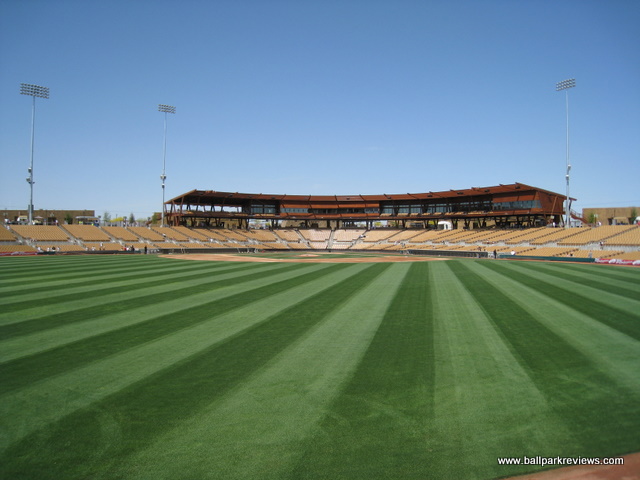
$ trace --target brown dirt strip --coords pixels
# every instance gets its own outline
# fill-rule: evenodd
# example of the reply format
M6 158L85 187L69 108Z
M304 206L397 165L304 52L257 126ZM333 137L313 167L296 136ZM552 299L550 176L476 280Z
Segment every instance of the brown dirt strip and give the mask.
M269 263L278 263L282 262L287 263L380 263L428 261L437 261L446 260L446 258L441 258L410 256L390 256L368 257L343 257L319 256L311 258L274 258L228 254L173 254L169 255L160 255L160 257L187 260L214 261L252 262Z

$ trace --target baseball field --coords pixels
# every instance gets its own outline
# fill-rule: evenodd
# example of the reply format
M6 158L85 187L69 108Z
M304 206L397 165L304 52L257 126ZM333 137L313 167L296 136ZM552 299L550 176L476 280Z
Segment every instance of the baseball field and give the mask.
M192 261L148 255L0 257L0 479L496 479L539 470L539 465L503 465L499 457L615 457L640 450L640 268L505 260L381 261L365 257L313 257L282 263L277 256L247 256L235 261Z

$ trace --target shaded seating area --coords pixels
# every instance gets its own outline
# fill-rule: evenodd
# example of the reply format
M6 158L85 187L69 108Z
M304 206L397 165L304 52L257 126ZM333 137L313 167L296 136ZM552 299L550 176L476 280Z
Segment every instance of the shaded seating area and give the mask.
M366 230L362 229L339 229L334 232L333 240L336 242L352 242L356 240L365 233Z
M331 230L325 229L300 229L299 232L302 236L302 237L310 242L327 242L329 239L331 234Z
M387 239L401 231L397 229L380 229L378 230L372 230L365 232L363 239L364 242L378 242Z

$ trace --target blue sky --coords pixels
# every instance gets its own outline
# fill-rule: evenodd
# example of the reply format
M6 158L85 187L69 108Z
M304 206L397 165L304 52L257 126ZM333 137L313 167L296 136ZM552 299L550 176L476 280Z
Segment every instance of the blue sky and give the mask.
M166 199L194 189L283 194L349 194L414 193L520 182L560 193L565 193L565 95L554 90L556 82L575 77L577 86L569 91L571 178L571 195L579 199L573 208L640 205L640 2L633 0L484 0L423 1L405 0L242 0L182 1L0 0L0 209L27 209L30 188L25 180L30 157L31 97L19 95L21 82L50 87L50 99L37 99L34 168L34 205L36 209L93 209L99 214L147 216L160 209L164 114L157 111L158 103L175 105L178 113L168 116Z

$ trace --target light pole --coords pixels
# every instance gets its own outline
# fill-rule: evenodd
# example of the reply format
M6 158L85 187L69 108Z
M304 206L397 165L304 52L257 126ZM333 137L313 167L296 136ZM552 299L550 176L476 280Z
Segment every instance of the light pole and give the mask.
M166 162L166 144L167 122L167 113L176 114L176 108L177 107L163 104L159 104L157 110L164 113L164 135L163 158L163 166L161 178L162 184L162 198L161 221L161 226L164 226L164 215L165 193L165 184L166 176L165 172Z
M33 187L34 183L33 175L34 145L35 111L35 98L38 97L48 99L49 97L49 89L50 88L31 84L22 83L20 94L32 96L33 100L32 105L32 116L31 139L31 145L30 166L28 170L29 175L26 180L30 185L30 201L28 209L28 220L29 224L33 224Z
M556 91L560 91L565 90L566 106L566 207L565 228L569 228L570 224L570 173L571 167L569 153L569 110L568 89L575 87L575 79L567 79L556 84Z

